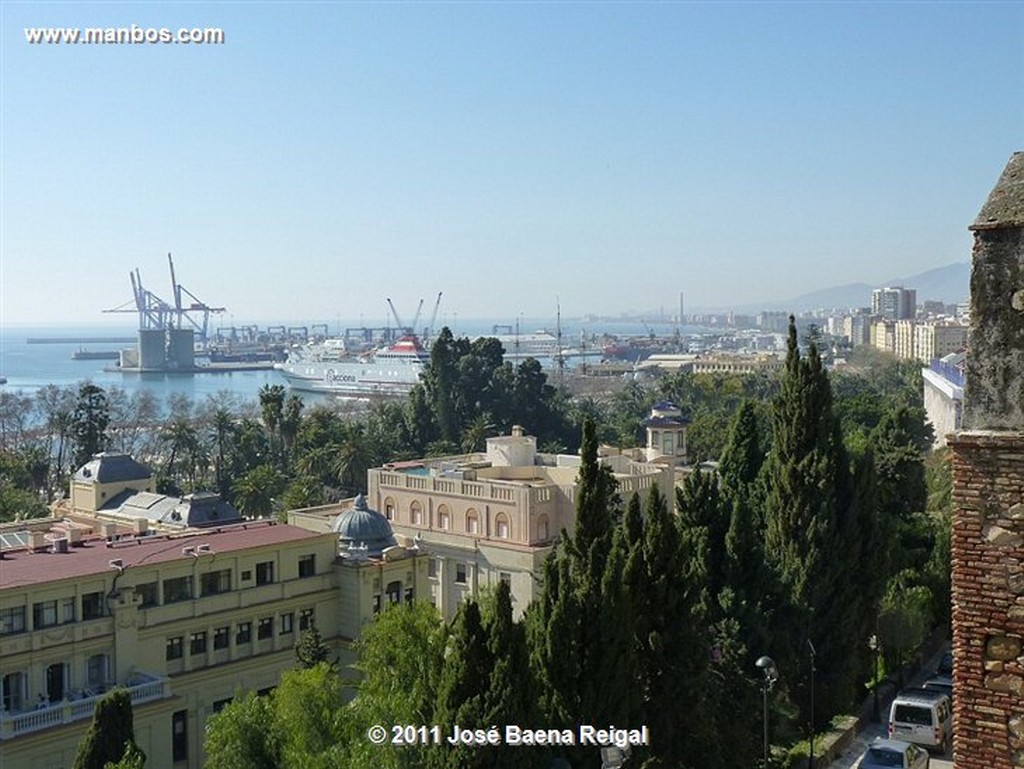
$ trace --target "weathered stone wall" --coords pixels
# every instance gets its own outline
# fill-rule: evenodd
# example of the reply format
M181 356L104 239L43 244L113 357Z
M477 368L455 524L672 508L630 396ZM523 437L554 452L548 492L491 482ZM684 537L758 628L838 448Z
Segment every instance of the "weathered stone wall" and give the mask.
M974 431L960 433L953 439L954 505L957 511L954 519L952 549L953 577L953 650L955 662L954 763L957 769L1007 769L1024 766L1024 565L1024 433Z
M971 287L971 321L962 431L949 442L953 449L953 502L952 563L954 686L954 765L959 769L1024 769L1024 153L1015 152L971 228L974 233Z

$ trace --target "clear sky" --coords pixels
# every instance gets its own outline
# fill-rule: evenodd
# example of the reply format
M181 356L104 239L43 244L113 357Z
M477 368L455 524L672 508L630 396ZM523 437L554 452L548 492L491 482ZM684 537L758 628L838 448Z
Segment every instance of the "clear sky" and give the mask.
M18 3L0 2L2 159L0 323L132 323L131 317L100 314L132 299L129 271L139 267L145 287L170 300L166 253L173 252L180 283L209 304L227 306L234 321L385 319L387 296L410 317L418 300L444 292L443 313L461 318L551 317L558 296L564 316L676 307L682 290L688 307L766 301L853 281L875 283L970 258L969 226L1013 150L1024 149L1024 2L686 3L453 2L449 3ZM220 27L224 45L31 45L25 27L130 27Z

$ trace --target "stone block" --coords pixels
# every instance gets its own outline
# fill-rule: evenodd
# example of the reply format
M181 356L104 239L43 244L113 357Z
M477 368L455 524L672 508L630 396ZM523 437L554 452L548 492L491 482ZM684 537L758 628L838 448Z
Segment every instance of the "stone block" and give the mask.
M984 668L986 672L1004 672L1005 663L1000 661L990 660L986 660L984 664Z
M997 660L1006 661L1014 659L1021 655L1021 639L1004 636L997 636L987 639L985 655L988 660Z
M985 676L985 686L988 690L1015 694L1020 695L1024 690L1024 678L1018 675L1003 673L992 673Z
M984 536L987 542L995 546L1002 547L1019 547L1024 544L1024 540L1019 533L1014 532L997 525L993 525L986 528Z

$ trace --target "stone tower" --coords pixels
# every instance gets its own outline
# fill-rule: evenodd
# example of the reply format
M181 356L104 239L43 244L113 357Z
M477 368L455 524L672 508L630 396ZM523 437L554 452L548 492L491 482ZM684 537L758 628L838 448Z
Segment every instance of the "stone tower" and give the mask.
M954 509L952 544L954 689L954 765L959 769L1010 769L1024 765L1024 512L1024 152L1014 153L970 230L974 233L971 285L971 320L962 430L949 442L953 449Z

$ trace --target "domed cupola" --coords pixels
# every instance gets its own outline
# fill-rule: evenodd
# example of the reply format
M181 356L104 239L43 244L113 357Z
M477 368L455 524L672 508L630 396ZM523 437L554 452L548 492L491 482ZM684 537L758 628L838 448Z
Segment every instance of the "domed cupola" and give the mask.
M382 514L369 508L363 495L359 494L355 499L353 508L339 514L332 525L332 531L338 535L340 556L345 557L381 557L383 550L397 544L391 525Z

